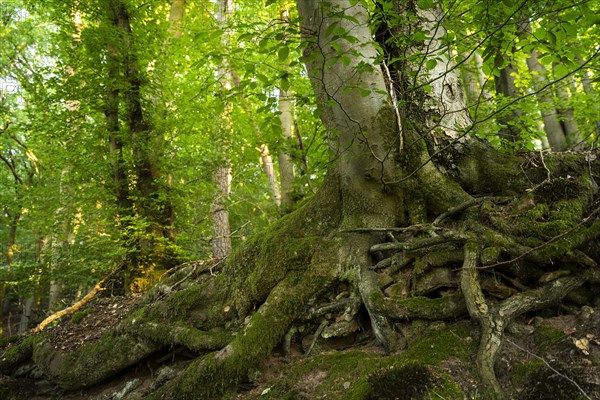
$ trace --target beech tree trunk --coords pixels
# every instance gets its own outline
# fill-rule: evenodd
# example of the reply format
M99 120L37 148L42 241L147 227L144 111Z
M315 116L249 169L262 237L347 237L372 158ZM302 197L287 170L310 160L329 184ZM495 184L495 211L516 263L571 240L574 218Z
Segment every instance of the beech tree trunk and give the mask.
M517 99L520 95L515 85L515 76L512 74L516 73L516 68L510 63L499 71L499 75L494 77L496 92L512 99ZM521 112L515 108L510 108L510 112L509 115L498 118L498 122L503 126L500 131L500 137L508 140L512 142L516 141L520 134L519 124L515 123L521 119Z
M558 114L554 104L552 92L549 88L545 87L547 82L547 72L544 66L539 62L537 52L531 51L527 60L527 64L531 75L533 86L535 90L544 123L544 129L552 150L557 151L561 151L566 149L568 145L567 138L558 118Z
M276 176L274 164L267 145L263 143L258 149L261 155L261 160L264 172L267 177L273 198L275 203L277 207L281 207L281 193L279 183Z
M284 210L288 210L295 204L297 196L296 191L294 186L295 182L295 175L294 166L290 152L294 142L294 125L293 104L291 100L291 94L287 91L280 88L279 99L279 107L282 130L281 144L279 149L278 156L279 173L281 186L281 206Z

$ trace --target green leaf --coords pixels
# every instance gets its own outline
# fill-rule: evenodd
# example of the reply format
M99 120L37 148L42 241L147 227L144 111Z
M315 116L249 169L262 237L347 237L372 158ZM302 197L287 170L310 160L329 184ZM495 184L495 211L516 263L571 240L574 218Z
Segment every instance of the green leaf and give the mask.
M423 9L424 10L430 9L434 7L434 1L432 0L418 0L417 5L418 3L419 8Z
M566 34L574 38L578 37L577 36L577 28L573 25L567 22L563 22L561 25L564 30L565 30Z
M286 77L282 77L280 85L281 90L286 91L288 91L290 87L290 83L288 78Z
M427 59L426 66L427 70L433 70L437 65L438 61L435 59L429 59L428 61Z
M556 78L561 78L565 76L569 73L569 68L564 64L556 64L554 68L554 73Z
M494 62L494 66L499 70L503 68L505 63L505 59L503 54L499 53L495 55Z
M268 84L269 82L269 78L263 74L257 73L256 76L257 79L263 83Z
M290 51L289 47L285 46L281 47L280 47L278 51L278 56L280 60L280 61L284 61L288 58Z

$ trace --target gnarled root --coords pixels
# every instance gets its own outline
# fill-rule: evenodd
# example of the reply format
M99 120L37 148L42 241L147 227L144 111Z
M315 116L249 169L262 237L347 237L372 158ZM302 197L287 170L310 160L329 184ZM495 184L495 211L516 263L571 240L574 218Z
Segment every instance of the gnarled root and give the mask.
M590 273L586 271L566 277L560 278L538 288L518 293L495 305L486 300L480 284L478 268L480 260L479 243L475 240L468 240L464 247L465 251L464 263L461 274L461 288L464 295L469 314L481 324L482 330L477 359L478 370L483 383L491 390L497 399L504 399L505 395L496 377L494 370L494 365L503 342L504 329L514 318L526 312L536 310L558 302L570 292L583 284L589 279Z
M305 273L290 273L272 290L267 299L250 319L247 325L238 332L234 340L218 352L211 353L200 360L192 363L180 378L173 382L167 389L175 399L207 399L217 396L238 383L246 377L250 369L256 367L277 346L288 331L293 321L299 318L310 298L332 282L333 276L318 274L325 269L311 268Z

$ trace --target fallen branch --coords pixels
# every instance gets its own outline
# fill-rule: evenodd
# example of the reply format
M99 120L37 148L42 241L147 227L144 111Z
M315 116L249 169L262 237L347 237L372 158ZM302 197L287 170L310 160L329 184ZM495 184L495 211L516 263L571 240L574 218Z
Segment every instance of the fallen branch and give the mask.
M86 304L90 300L99 292L106 289L102 287L103 283L109 278L105 278L96 284L92 291L91 291L85 296L80 300L71 306L57 312L51 315L42 321L37 327L32 330L32 333L36 333L41 331L48 325L54 321L64 316L72 313L76 311Z

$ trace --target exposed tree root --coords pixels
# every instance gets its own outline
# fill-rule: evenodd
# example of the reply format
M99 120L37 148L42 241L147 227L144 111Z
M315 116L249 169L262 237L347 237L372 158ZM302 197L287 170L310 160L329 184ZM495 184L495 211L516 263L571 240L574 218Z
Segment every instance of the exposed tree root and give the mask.
M506 198L470 199L440 214L433 223L397 228L369 228L352 230L355 234L338 239L337 221L332 219L329 226L320 224L322 217L315 205L288 216L286 221L272 228L272 237L250 241L242 252L230 258L224 271L215 276L210 263L193 264L177 270L144 296L137 309L99 340L68 352L54 349L45 338L45 332L30 337L0 356L0 372L8 372L32 357L40 371L62 387L70 389L92 385L169 346L180 346L199 356L183 372L170 374L168 382L147 392L147 398L206 399L222 396L241 382L282 342L284 354L290 354L294 345L306 354L317 353L323 341L341 337L358 337L357 330L368 330L388 352L402 351L410 341L402 335L406 320L450 321L469 316L481 325L481 334L477 362L481 380L490 390L490 397L503 398L504 392L495 375L494 364L503 344L505 328L519 315L551 306L589 281L600 282L595 256L584 245L599 236L600 224L588 213L587 218L569 219L570 228L550 239L542 234L546 226L536 227L530 237L519 236L513 225L521 224L521 215L514 216L515 203L499 206L493 202L506 202ZM318 222L306 228L305 210L316 213L310 219ZM299 230L309 231L311 236L296 235Z

